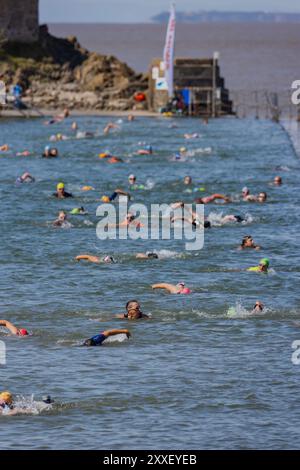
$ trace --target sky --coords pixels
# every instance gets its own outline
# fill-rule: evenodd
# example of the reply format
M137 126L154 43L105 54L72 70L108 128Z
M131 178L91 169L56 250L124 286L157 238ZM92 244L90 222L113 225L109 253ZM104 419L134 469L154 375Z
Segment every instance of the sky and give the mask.
M40 23L75 23L89 22L98 23L126 23L149 22L151 17L161 12L169 9L170 0L39 0L40 6ZM286 12L296 12L300 13L300 0L257 0L175 0L176 10L185 11L214 10L230 11L253 11Z

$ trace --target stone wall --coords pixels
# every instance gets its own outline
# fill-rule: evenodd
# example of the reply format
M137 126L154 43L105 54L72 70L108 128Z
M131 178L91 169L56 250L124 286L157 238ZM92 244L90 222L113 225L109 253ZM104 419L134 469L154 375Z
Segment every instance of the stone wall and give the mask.
M0 38L10 41L27 42L33 42L38 40L38 0L0 0Z

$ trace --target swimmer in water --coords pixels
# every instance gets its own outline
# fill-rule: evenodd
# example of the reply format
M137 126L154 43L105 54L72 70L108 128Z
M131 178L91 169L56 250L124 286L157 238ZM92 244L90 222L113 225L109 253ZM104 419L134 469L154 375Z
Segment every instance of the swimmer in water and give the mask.
M207 204L213 202L217 200L222 200L226 203L230 203L231 202L231 198L225 195L224 195L216 193L210 196L202 197L203 198L198 198L195 200L196 204Z
M192 180L191 176L185 176L183 182L185 185L190 185L192 184Z
M250 236L244 236L241 243L238 248L239 250L250 249L260 250L262 248L258 245L256 245L252 237Z
M12 335L21 336L28 336L29 334L27 330L22 328L18 328L7 320L0 320L0 326L4 327L9 330L9 331Z
M70 212L71 215L87 215L88 213L84 208L82 205L81 207L77 208L73 208Z
M282 184L282 180L281 176L275 176L274 181L273 179L273 184L276 186L281 186Z
M153 152L152 146L150 145L147 146L142 149L139 149L137 152L138 155L151 155Z
M126 313L116 315L117 318L132 320L135 320L144 318L149 319L149 316L143 313L142 313L141 309L140 304L137 300L131 300L129 301L128 301L125 308L126 308Z
M127 118L128 122L129 120L130 122L135 120L135 116L131 114L129 114Z
M199 134L198 133L194 133L190 134L189 133L185 133L184 136L184 138L188 140L190 139L194 139L199 138Z
M263 203L267 200L267 196L266 192L261 192L257 195L250 194L250 192L248 188L246 187L244 187L242 191L242 197L243 201L248 202L256 202Z
M188 211L189 215L188 217L184 216L173 216L170 218L170 222L173 223L179 220L190 224L194 227L200 227L209 228L211 227L211 223L207 220L201 220L198 215L196 211L194 211L190 208L185 206L183 202L179 202L181 203L177 203L172 207L176 209L179 207L183 208Z
M9 391L2 391L0 394L0 415L9 416L24 414L32 414L32 411L28 409L18 408L16 407L14 403L13 396Z
M234 215L230 214L225 216L221 219L221 224L231 223L232 222L236 222L240 223L244 221L245 219L242 217L238 215Z
M66 107L62 113L55 116L50 120L43 123L46 125L49 125L54 124L60 122L61 122L68 117L69 117L69 111Z
M191 290L187 287L186 287L184 282L181 282L176 285L165 283L160 283L152 285L152 289L163 289L167 290L170 294L190 294L191 292Z
M57 189L56 193L53 193L53 197L54 196L59 199L70 198L74 196L72 194L65 191L65 184L61 182L59 184L58 182L56 189Z
M52 148L48 146L46 146L42 155L43 158L54 158L58 157L58 150L56 148Z
M31 155L30 151L26 150L25 150L21 152L17 152L16 155L17 156L29 156Z
M121 158L114 156L110 156L112 157L107 158L107 162L111 164L120 163L124 163L124 160Z
M144 253L137 253L136 258L137 259L158 259L159 257L157 253L153 252L148 252Z
M144 227L144 223L143 225L140 221L136 220L136 216L133 213L129 212L121 223L117 224L108 224L108 227L113 228L130 226L136 226L137 228Z
M87 254L83 254L75 257L76 262L77 261L84 260L94 263L98 264L103 263L109 264L111 263L115 263L115 261L113 257L108 255L106 255L102 257L95 256Z
M96 346L100 346L108 337L117 335L122 334L126 334L127 338L129 339L131 335L131 334L128 329L115 329L111 330L106 330L97 335L94 336L84 341L83 345L81 346L89 346L87 347Z
M268 258L263 258L262 260L261 258L259 265L257 266L251 267L246 270L252 272L268 273L270 262Z
M130 201L131 197L130 194L120 189L115 189L111 196L105 196L107 195L102 196L101 201L105 203L108 203L113 201L118 197L123 196L129 199Z
M103 134L107 135L110 131L112 129L119 129L120 127L118 125L111 122L109 122L105 127L103 131Z
M264 307L263 303L259 301L256 301L256 302L253 308L252 313L259 313L263 311Z
M64 224L67 220L67 216L66 212L62 211L60 211L58 215L58 218L53 222L53 226L57 226L58 227L65 225Z
M35 179L30 173L26 172L25 173L16 179L16 183L19 184L33 182L35 182Z

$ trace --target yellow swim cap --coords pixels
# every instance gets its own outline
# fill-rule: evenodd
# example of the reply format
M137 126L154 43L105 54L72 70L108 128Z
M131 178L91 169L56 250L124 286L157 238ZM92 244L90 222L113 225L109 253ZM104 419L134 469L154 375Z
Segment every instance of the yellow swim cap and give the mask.
M95 189L91 186L84 186L80 189L83 191L88 191L93 190Z
M180 152L185 152L186 151L186 147L181 147L180 150Z
M106 153L101 153L97 156L99 156L99 158L104 158L108 157L108 154Z
M57 184L57 190L62 189L64 189L65 185L65 184L61 182Z
M104 195L103 197L102 195L101 201L105 203L106 203L110 202L110 198L109 197Z
M9 391L5 391L1 393L0 394L0 400L2 400L6 402L4 403L11 404L12 402L12 395Z

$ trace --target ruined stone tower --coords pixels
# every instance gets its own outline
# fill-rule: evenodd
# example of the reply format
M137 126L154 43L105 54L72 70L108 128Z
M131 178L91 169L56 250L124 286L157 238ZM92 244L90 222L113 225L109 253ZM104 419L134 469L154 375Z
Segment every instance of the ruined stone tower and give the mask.
M0 38L10 41L25 42L30 43L38 40L38 26L39 21L38 16L38 6L39 0L0 0Z

